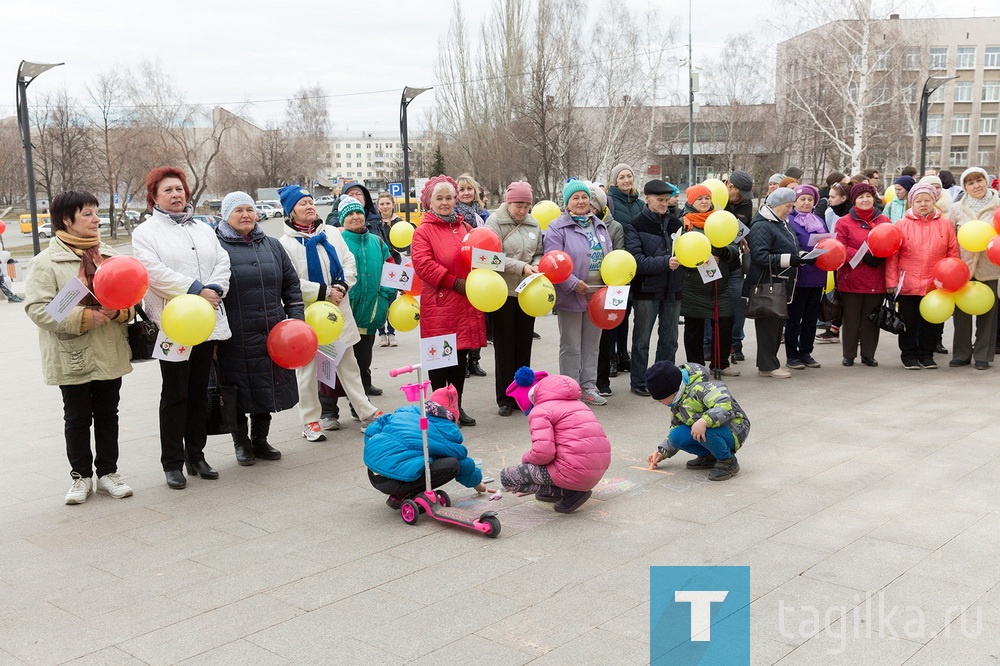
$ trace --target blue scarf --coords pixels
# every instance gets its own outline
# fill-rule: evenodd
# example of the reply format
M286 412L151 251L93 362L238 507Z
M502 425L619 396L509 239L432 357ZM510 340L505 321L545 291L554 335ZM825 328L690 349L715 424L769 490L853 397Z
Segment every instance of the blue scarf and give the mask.
M305 246L309 281L321 284L327 284L318 255L318 247L321 246L325 249L329 259L331 280L344 282L344 272L335 249L329 242L324 231L309 238L296 238L300 243Z

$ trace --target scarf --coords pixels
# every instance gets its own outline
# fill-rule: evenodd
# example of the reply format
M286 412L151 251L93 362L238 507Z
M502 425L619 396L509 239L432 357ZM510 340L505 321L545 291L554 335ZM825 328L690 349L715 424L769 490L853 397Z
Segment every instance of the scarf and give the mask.
M800 213L793 209L789 216L789 220L810 234L826 233L828 230L825 222L813 213Z
M303 224L290 219L289 222L293 229L307 235L312 235L316 229L317 223L315 220L309 223Z
M693 228L704 229L705 223L707 219L714 211L712 210L702 213L698 211L688 204L684 206L684 227L686 231L690 230Z
M830 206L830 207L838 217L842 217L848 214L850 210L851 206L850 202L847 200L839 204L834 205Z
M971 211L975 214L977 219L982 210L988 207L995 202L997 195L995 191L988 189L986 195L981 199L976 199L966 194L962 203Z
M578 225L584 228L590 225L591 220L589 215L579 216L575 216L571 215L571 219Z
M176 213L170 213L154 205L154 209L159 212L168 217L176 223L178 224L182 224L190 220L194 212L194 208L192 204L188 202L182 212Z
M342 266L335 249L329 242L324 231L308 238L300 237L295 239L306 248L306 252L308 276L309 281L321 284L328 284L324 275L318 252L320 247L324 248L328 256L331 280L343 282L345 278Z
M851 214L858 219L862 221L870 224L876 216L876 212L874 208L865 210L855 207L851 209Z
M478 203L468 204L457 202L455 206L457 213L461 214L465 221L471 228L475 228L485 225L481 214L482 208Z
M98 266L102 263L103 258L100 252L100 237L83 238L72 235L63 230L59 230L54 233L60 240L70 248L72 252L81 258L81 265L78 274L78 278L91 292L85 297L81 303L86 306L102 306L93 295L93 279Z

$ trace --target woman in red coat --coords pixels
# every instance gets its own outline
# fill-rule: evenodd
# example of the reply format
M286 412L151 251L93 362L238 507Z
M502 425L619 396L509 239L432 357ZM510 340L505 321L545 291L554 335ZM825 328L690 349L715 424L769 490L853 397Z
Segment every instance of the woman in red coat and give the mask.
M459 424L467 426L476 425L476 420L467 414L461 404L469 349L478 349L486 346L485 320L482 312L473 307L466 296L465 287L470 268L461 257L462 240L471 229L455 211L457 188L456 182L448 176L441 175L430 179L425 186L420 197L425 213L421 224L414 232L411 249L414 270L422 281L420 323L420 334L422 339L455 333L457 340L457 365L429 371L428 376L435 390L450 383L458 390L460 410Z
M868 184L860 184L851 189L852 209L838 220L835 227L837 238L846 248L846 261L838 272L838 289L843 305L843 320L840 333L843 351L843 366L853 366L860 342L861 359L865 366L878 367L874 356L879 340L879 326L868 319L868 315L881 304L885 293L885 260L867 252L854 269L850 265L859 249L866 242L870 232L877 224L890 223L889 218L875 210L874 205L877 195L875 188Z

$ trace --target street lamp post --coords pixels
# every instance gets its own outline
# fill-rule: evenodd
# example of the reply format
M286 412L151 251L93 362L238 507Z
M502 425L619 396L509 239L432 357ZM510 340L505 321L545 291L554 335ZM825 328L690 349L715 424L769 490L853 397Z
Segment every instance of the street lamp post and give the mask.
M40 246L38 232L37 207L30 135L30 124L26 94L27 86L38 76L48 70L65 63L48 64L27 62L22 60L18 68L16 93L18 118L25 155L27 176L28 193L33 242L33 254L37 255L40 251Z
M920 145L919 174L921 177L925 171L928 115L929 98L936 90L949 81L959 78L956 74L953 76L929 76L924 83L921 95L919 114L920 128L921 126Z
M410 102L422 93L432 89L433 88L413 88L408 86L403 89L400 106L400 128L402 144L404 167L404 213L406 222L410 222L410 200L409 155L408 137L407 126L407 108Z

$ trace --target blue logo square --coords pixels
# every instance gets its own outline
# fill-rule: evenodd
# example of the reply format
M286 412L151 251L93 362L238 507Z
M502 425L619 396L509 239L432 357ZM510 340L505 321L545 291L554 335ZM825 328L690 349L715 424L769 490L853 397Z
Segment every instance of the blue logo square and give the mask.
M698 664L717 666L742 666L750 663L750 568L733 566L652 566L650 570L650 662L654 665L686 666Z

